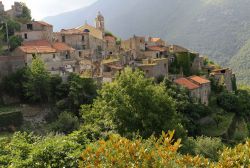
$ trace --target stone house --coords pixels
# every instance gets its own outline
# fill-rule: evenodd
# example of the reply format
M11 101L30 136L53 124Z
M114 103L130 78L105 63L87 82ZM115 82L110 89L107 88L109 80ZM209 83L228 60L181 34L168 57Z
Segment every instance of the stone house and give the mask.
M15 50L12 54L15 56L20 56L24 57L25 63L27 66L31 65L33 59L38 57L39 58L44 62L47 70L53 74L59 74L63 75L68 72L75 72L76 70L76 62L75 58L74 53L75 50L64 43L54 43L50 44L50 43L43 40L42 41L26 42L21 46L16 49Z
M156 46L148 46L147 45L146 50L144 53L145 57L148 58L167 58L168 54L167 49L166 47Z
M32 21L26 24L22 24L19 32L15 32L15 35L18 35L22 37L24 41L44 40L46 40L52 43L53 31L53 26L45 22L41 21Z
M212 70L211 74L210 72L210 77L214 78L215 80L215 81L224 83L226 89L230 92L232 92L234 90L233 87L233 79L235 79L235 75L233 74L231 69L227 68L222 68L224 69L218 69Z
M144 57L144 53L146 49L146 44L145 37L139 37L134 35L133 37L127 40L121 42L121 49L123 49L125 51L131 51L133 61L134 60L138 60L146 58Z
M169 48L169 52L172 53L178 53L185 52L189 52L189 50L183 47L176 45L169 45L168 48Z
M175 78L174 83L187 89L188 89L189 93L189 96L196 102L198 102L200 99L200 86L197 84L196 84L184 77L180 78L176 79Z
M135 67L140 69L141 70L145 73L145 77L150 78L156 78L162 76L167 77L168 75L168 59L166 58L159 58L157 59L143 59L142 61L138 62L135 63Z
M199 102L205 105L208 105L209 103L209 97L211 90L211 82L208 80L202 77L196 76L190 76L192 77L184 78L184 77L174 80L174 83L183 87L184 87L189 90L190 96L190 97L194 99L194 101Z
M106 44L104 40L103 39L99 39L91 35L88 30L81 31L77 29L67 29L69 30L62 29L61 32L56 33L54 34L56 41L61 42L63 42L69 45L75 49L79 58L83 58L91 59L94 61L101 61L105 54L104 52L106 49Z
M211 91L211 82L208 80L202 77L196 76L192 76L187 78L189 79L189 80L196 84L200 86L200 100L202 104L208 105L209 103L209 98Z
M110 59L108 60L103 60L102 63L101 67L103 80L104 84L106 82L112 82L114 79L116 74L120 72L124 69L124 66L121 64L119 59Z
M104 37L106 44L106 52L107 54L105 55L113 55L117 54L119 49L117 45L116 44L116 38L114 36L108 35Z

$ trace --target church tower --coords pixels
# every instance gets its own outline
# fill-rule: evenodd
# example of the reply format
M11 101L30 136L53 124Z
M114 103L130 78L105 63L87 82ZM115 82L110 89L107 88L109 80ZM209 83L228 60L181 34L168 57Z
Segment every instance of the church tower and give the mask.
M99 13L98 11L98 14L96 20L96 28L102 31L103 33L105 30L104 17L103 16L100 11Z

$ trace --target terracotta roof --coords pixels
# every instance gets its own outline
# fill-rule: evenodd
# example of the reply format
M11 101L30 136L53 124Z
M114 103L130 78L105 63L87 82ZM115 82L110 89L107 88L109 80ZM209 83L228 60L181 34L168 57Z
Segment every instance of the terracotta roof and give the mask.
M149 46L146 48L152 51L158 51L163 52L167 50L163 47L155 46Z
M151 42L157 42L162 39L160 38L151 38Z
M54 27L52 25L47 23L48 22L40 21L35 21L35 22L44 26Z
M105 40L109 42L115 42L116 41L115 37L111 36L105 36Z
M197 76L192 76L187 78L189 79L196 82L200 84L203 84L210 83L210 81L204 78Z
M58 51L74 51L74 49L65 43L57 42L56 42L52 44L52 47Z
M20 49L25 53L29 54L38 53L56 53L56 50L54 48L47 46L20 46L19 49Z
M31 41L23 42L22 45L25 46L51 46L51 44L46 40L33 40L35 41Z
M175 83L184 87L190 90L192 90L196 89L200 87L201 86L197 85L186 78L181 78L177 79L174 81Z
M65 34L69 34L67 35L76 34L84 34L86 33L78 29L72 28L74 29L63 29L58 33Z

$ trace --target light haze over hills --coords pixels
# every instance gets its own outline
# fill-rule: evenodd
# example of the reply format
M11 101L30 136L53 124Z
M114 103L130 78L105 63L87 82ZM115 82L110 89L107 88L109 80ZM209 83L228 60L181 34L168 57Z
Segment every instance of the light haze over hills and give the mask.
M223 65L230 65L235 71L241 82L250 83L250 74L247 74L250 64L250 51L246 49L250 47L249 41L250 37L250 1L246 0L184 0L135 0L100 0L90 6L55 16L45 18L45 20L54 25L56 30L63 28L69 28L79 26L87 22L93 25L93 21L98 11L102 12L106 20L106 28L122 38L127 38L132 35L148 35L161 37L170 42L182 45L186 47L197 51L203 54L209 55L210 58Z

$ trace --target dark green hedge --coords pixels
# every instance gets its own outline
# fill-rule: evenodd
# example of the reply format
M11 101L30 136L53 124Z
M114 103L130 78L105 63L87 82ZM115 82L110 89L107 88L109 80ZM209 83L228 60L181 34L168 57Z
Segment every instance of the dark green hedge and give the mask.
M0 113L0 127L6 127L12 125L17 127L22 125L23 120L23 116L21 112L20 111L16 111L14 112Z

